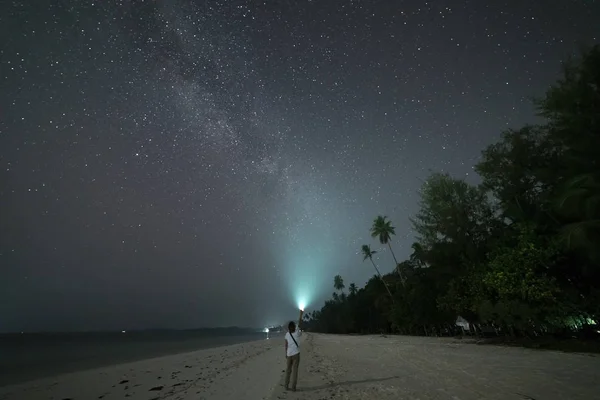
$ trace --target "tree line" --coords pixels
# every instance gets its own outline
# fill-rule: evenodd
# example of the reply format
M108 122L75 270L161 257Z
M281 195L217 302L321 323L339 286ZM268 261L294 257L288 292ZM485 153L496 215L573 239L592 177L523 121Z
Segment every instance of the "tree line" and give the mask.
M386 216L377 216L371 228L371 236L389 249L394 259L394 271L383 276L373 257L376 252L366 243L360 249L364 263L374 268L375 275L360 289L353 282L346 288L342 276L334 277L334 294L321 308L305 315L305 328L316 331L335 333L391 333L436 335L455 334L457 316L467 319L475 331L486 329L504 335L531 337L572 332L595 323L600 315L600 46L595 46L565 63L561 77L534 105L544 122L504 132L500 141L486 148L475 168L481 179L481 184L473 185L444 173L433 173L424 183L420 191L420 210L410 221L417 237L409 259L398 262L393 251L394 226Z

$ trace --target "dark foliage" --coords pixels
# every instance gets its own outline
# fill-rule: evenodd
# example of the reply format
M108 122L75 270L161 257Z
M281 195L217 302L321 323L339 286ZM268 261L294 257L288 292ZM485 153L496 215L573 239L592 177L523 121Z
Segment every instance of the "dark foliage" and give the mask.
M505 132L501 140L485 149L476 170L482 178L482 184L474 186L444 174L434 173L422 186L420 211L411 221L418 236L410 259L399 263L391 274L382 276L372 258L374 253L368 245L362 246L362 255L378 272L362 289L351 283L346 295L341 275L335 278L336 294L322 308L307 315L305 326L311 330L336 333L393 333L435 335L451 335L462 331L455 323L459 316L469 321L471 333L530 338L552 335L571 335L575 331L595 332L594 324L600 316L600 47L596 46L565 65L563 76L536 104L545 123ZM378 216L374 223L370 234L392 250L394 228L386 217Z

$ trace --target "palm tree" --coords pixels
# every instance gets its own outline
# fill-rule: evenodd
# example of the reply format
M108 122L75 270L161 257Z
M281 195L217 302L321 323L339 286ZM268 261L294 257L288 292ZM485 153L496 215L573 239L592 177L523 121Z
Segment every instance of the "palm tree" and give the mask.
M423 247L420 243L416 242L412 244L411 248L412 248L413 252L410 256L410 261L420 268L426 267L427 265L426 260L425 262L426 256L425 251Z
M381 244L387 244L393 257L395 264L395 268L400 277L404 286L404 280L398 267L398 262L392 249L391 244L391 236L395 234L395 227L391 226L391 221L387 220L387 216L383 216L379 215L374 221L370 231L372 238L378 238Z
M340 276L342 275L336 275L334 278L334 288L338 291L342 292L345 287L343 280L344 279Z
M392 300L393 303L393 298L392 294L388 286L377 267L372 258L373 255L377 253L376 251L371 250L370 245L369 245L364 244L361 248L363 256L363 261L369 259L374 267L381 281L382 281L386 288Z
M349 286L349 294L353 296L357 294L358 289L355 284L356 283L351 283Z

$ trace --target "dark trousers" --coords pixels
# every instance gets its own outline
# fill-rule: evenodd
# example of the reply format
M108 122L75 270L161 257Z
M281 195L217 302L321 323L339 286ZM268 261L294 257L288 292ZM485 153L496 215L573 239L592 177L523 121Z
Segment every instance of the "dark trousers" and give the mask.
M296 388L298 374L298 370L300 358L300 354L299 353L295 355L287 357L287 366L285 378L285 389L290 388L290 376L291 378L291 389L295 390Z

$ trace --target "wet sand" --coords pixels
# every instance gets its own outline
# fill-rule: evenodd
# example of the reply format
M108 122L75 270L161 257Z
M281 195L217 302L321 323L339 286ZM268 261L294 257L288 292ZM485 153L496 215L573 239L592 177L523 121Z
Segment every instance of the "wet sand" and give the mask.
M97 399L108 400L125 399L129 400L188 399L200 400L211 399L242 399L255 400L268 399L279 383L285 361L283 356L282 337L273 339L200 350L193 352L151 359L62 375L54 378L48 378L0 388L0 400L92 400Z
M349 336L306 334L300 344L302 350L297 392L285 392L283 386L285 362L282 338L240 344L163 357L63 375L0 388L0 400L33 400L44 399L63 400L104 399L159 400L245 399L249 400L292 399L318 400L327 399L356 399L473 400L477 399L518 400L590 400L598 398L600 391L600 358L594 355L574 354L474 344L459 340L444 338Z

